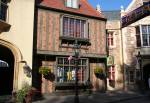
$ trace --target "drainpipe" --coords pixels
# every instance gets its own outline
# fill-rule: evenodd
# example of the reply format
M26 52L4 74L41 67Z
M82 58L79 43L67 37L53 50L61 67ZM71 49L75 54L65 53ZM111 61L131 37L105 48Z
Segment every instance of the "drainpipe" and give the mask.
M121 39L121 51L122 61L121 59L122 63L121 62L122 66L121 68L123 69L123 90L126 91L127 89L126 75L126 71L124 63L124 44L123 33L122 32L123 28L121 27L122 23L121 25L121 19L120 21L120 25L121 29L120 27ZM125 13L124 8L125 7L121 6L121 18Z

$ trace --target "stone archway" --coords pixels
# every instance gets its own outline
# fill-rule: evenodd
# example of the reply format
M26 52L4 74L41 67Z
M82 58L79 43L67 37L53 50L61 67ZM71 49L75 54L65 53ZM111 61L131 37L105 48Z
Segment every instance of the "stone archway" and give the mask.
M150 64L148 64L144 66L143 69L143 79L145 86L146 89L150 88L148 86L148 80L150 73Z
M1 57L4 59L6 59L6 62L10 63L11 67L9 68L13 71L9 71L10 75L13 76L12 82L12 88L10 85L11 91L12 89L11 93L13 90L17 90L18 88L18 82L19 68L20 67L19 63L22 59L22 56L20 51L15 45L11 43L6 40L0 39L0 49L4 51L2 52L6 52L2 54L6 56ZM8 52L8 56L6 55ZM9 55L10 57L10 58L8 57ZM11 85L11 82L9 82L10 83ZM9 90L8 93L10 92ZM8 60L9 59L11 60ZM9 77L8 78L9 80Z
M0 81L1 85L0 88L1 86L0 91L0 95L6 95L11 94L11 93L13 89L13 85L14 71L14 57L12 53L7 47L0 45L0 60L2 61L3 59L3 62L2 62L1 61L0 69ZM4 65L4 63L6 63L9 65Z

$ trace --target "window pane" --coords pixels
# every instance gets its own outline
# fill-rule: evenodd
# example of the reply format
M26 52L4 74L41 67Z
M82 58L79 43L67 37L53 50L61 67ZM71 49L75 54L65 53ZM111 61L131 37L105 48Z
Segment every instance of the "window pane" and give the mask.
M69 28L70 26L69 31L70 34L69 34L72 38L74 35L74 19L72 18L70 18L70 23Z
M142 34L147 34L147 26L142 26Z
M63 78L64 74L64 70L62 66L58 66L60 67L57 67L57 82L62 83L64 82L64 76Z
M78 6L78 2L77 1L79 0L72 0L73 6L73 8L77 8Z
M68 28L69 30L68 23L68 19L69 18L65 17L63 19L63 35L68 35Z
M64 64L65 64L69 65L69 61L68 58L64 58Z
M148 32L150 36L150 24L148 27Z
M143 46L148 46L148 42L147 35L143 34Z
M76 37L80 37L80 20L77 19L76 22Z
M58 58L58 64L63 64L63 58Z
M84 38L89 38L87 37L86 36L84 33L85 33L84 27L85 29L84 24L85 26L85 21L82 20L81 23L81 37Z
M73 0L67 0L67 7L71 7L72 1Z

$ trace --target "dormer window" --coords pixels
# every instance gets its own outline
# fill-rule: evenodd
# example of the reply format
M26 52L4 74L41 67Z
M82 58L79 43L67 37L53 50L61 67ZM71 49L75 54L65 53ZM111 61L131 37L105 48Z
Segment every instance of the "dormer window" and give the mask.
M78 8L79 6L79 2L78 1L80 0L66 0L66 6L69 7L74 8Z

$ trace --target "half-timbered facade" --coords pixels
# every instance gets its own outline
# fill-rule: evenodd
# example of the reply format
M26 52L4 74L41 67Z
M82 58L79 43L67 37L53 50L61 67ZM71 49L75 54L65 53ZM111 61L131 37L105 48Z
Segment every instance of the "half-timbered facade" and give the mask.
M36 3L37 25L35 34L34 49L34 72L33 85L38 88L41 89L42 93L50 93L60 89L74 89L75 77L75 62L74 58L75 54L74 44L76 40L80 47L79 51L78 66L78 80L80 88L85 87L90 84L92 84L92 90L106 90L106 80L98 78L94 75L94 70L98 67L103 68L103 74L106 75L106 59L107 55L106 50L106 37L105 30L106 20L102 14L94 9L90 6L87 0L43 0ZM48 80L38 73L40 67L48 67L53 75L51 75L51 80Z

